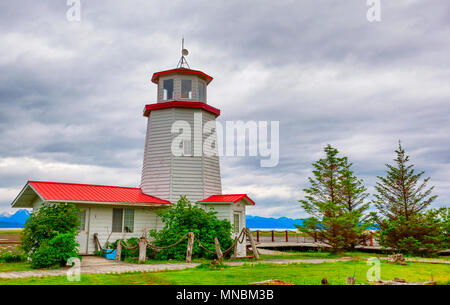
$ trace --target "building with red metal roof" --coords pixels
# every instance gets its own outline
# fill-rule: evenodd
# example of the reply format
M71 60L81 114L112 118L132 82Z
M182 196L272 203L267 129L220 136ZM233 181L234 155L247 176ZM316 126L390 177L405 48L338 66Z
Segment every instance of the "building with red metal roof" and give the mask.
M186 195L189 200L196 202L205 209L215 209L218 219L227 219L232 223L235 237L245 226L246 206L256 204L245 194L222 194L219 157L217 151L217 146L206 148L200 154L196 151L199 146L195 141L196 122L200 119L201 128L208 122L215 124L215 120L220 114L220 110L207 104L207 87L214 78L202 72L183 67L183 63L187 63L183 55L178 68L154 73L151 81L158 86L157 103L145 105L144 114L148 121L141 181L140 187L130 187L39 181L28 181L12 203L12 207L38 209L44 204L58 204L73 203L80 208L80 226L77 238L80 254L92 254L96 248L93 236L97 236L101 244L119 239L138 237L147 234L149 230L159 230L164 225L158 215L158 210L166 208L179 199L181 195ZM194 142L190 136L182 138L180 155L175 153L173 144L176 138L173 132L175 122L184 121L188 124L193 124ZM245 242L240 242L237 247L237 256L244 256L246 251ZM209 137L216 139L216 132L214 128Z

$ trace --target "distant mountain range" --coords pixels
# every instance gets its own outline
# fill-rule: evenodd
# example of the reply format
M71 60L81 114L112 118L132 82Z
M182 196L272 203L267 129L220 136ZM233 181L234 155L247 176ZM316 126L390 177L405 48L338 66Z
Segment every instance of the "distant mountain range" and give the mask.
M296 229L295 225L300 225L303 223L303 219L293 219L285 217L275 218L269 218L256 216L246 215L246 226L251 229Z
M246 215L246 226L251 229L296 229L295 225L301 225L304 221L301 219L293 219L285 217L275 218L271 218L256 216ZM0 214L0 228L23 228L26 220L30 217L30 213L28 210L22 209L12 214Z
M0 228L23 228L26 221L30 216L30 212L28 210L22 209L20 210L19 210L13 214L0 214Z

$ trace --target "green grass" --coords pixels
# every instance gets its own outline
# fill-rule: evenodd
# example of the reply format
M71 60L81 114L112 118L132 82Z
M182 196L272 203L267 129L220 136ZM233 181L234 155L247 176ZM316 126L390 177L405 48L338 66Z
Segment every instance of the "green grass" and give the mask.
M1 235L10 234L14 234L21 235L22 231L23 230L6 230L4 231L0 231L0 238L1 236Z
M15 262L13 263L0 263L0 272L5 272L22 271L35 270L34 268L33 270L28 262Z
M192 284L196 285L207 284L221 285L238 284L244 284L271 279L277 279L296 284L320 284L321 278L326 277L331 284L345 284L346 276L356 276L356 283L366 283L366 273L371 266L367 266L366 261L349 261L345 262L314 264L285 264L281 265L271 264L246 264L242 266L230 267L219 270L210 270L203 268L194 268L178 271L170 271L151 273L100 274L81 275L81 282L68 282L65 276L38 278L8 279L0 280L0 284L78 284L111 285L150 284L168 284L183 285ZM381 262L381 279L386 280L391 280L395 277L403 278L409 281L428 281L432 279L441 284L450 284L450 265L411 263L405 266Z

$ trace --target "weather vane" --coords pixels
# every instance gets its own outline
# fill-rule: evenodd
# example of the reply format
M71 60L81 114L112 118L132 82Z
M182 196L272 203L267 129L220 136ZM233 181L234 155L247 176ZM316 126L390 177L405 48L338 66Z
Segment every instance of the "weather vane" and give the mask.
M182 55L178 63L177 68L185 68L184 65L186 65L189 70L190 68L190 67L185 57L186 56L189 54L188 50L184 48L184 36L182 39L182 48L181 53Z

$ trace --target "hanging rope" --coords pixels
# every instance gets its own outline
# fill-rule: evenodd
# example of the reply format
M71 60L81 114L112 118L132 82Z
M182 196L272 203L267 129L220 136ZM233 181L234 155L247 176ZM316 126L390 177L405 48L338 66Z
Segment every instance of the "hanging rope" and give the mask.
M121 240L119 240L119 241L124 248L129 250L133 250L138 248L138 244L137 244L134 246L129 246L125 241Z
M115 250L113 249L103 249L98 238L97 234L94 234L94 241L97 245L99 247L100 251L106 254L109 254L113 252ZM108 238L109 240L109 237ZM107 251L108 250L110 251Z
M234 247L237 242L242 243L245 237L244 230L241 230L241 233L236 237L235 238L231 246L227 249L223 251L223 254L224 256L228 254Z
M200 247L201 248L208 252L208 253L215 254L217 253L215 252L210 250L203 246L199 240L198 239L197 237L196 239L194 235L194 242L198 242L197 243Z
M188 233L187 233L182 237L178 240L178 241L171 245L167 246L157 246L151 243L145 237L145 239L147 243L147 247L154 248L152 249L159 250L171 248L179 244L185 239L188 237Z
M146 246L155 250L160 251L158 250L168 249L176 246L180 243L187 238L189 233L184 234L178 241L171 245L167 246L157 246L153 244L145 237L143 237L146 242ZM235 237L233 242L230 247L223 251L223 255L226 255L235 248L236 243L242 243L244 240L247 234L243 228L239 235ZM196 242L200 248L211 254L218 254L214 251L212 251L204 246L199 239L194 236L194 242ZM139 248L139 244L132 246L128 245L124 240L118 240L125 249L132 250ZM94 240L102 252L106 253L110 253L114 250L107 252L106 249L103 249L99 241L97 234L94 234ZM108 237L108 240L111 235L111 233Z

